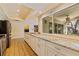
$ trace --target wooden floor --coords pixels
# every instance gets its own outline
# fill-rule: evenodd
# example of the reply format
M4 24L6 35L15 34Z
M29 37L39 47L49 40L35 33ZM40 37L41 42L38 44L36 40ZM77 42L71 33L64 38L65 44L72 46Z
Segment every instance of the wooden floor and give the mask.
M13 39L11 40L11 44L10 48L9 48L5 51L4 56L36 56L36 55L28 45L23 39Z

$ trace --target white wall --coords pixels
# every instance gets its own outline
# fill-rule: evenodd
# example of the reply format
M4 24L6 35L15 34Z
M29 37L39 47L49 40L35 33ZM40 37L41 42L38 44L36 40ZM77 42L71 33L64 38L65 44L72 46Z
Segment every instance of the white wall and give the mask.
M35 18L30 18L25 20L25 25L28 24L29 26L29 32L34 32L34 25L38 25L38 21L37 17Z
M11 37L12 39L17 38L24 38L24 21L16 21L12 20L11 22L11 19L8 19L7 15L5 14L1 7L0 8L0 20L6 20L10 20L12 28L11 31L11 35L12 33Z
M3 12L2 8L0 6L0 20L6 20L7 19L7 15Z
M13 39L20 38L24 38L24 21L17 21L14 20L10 21L12 29L11 30L11 38Z

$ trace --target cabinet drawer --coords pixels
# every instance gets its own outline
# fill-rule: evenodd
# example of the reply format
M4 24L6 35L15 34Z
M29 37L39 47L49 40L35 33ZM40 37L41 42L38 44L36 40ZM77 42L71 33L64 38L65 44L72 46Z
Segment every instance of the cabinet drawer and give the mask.
M64 55L54 49L48 46L45 47L47 47L46 50L46 55L49 56L61 56Z
M79 55L79 52L73 50L66 47L64 47L54 43L48 42L47 44L50 48L51 46L51 49L56 51L65 56L67 55L68 56L74 56L77 55L75 56Z
M75 56L79 55L79 52L76 51L69 48L58 45L57 44L55 48L58 48L60 52L64 54L64 55L71 56Z
M46 46L47 47L46 50L46 56L55 56L56 52L52 49L50 47Z
M46 54L46 41L45 41L41 39L40 40L40 44L39 42L40 46L40 52L39 50L40 54L38 55L42 56L45 56Z
M60 50L56 48L54 44L48 43L46 43L46 55L49 56L63 56L65 54L63 54L59 51Z

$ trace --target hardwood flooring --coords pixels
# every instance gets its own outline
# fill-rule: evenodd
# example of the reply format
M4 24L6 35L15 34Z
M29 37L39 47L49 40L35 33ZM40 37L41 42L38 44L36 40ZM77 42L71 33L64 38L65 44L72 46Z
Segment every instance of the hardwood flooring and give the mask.
M12 39L11 42L10 48L7 48L4 54L4 56L36 56L36 55L33 51L23 39Z

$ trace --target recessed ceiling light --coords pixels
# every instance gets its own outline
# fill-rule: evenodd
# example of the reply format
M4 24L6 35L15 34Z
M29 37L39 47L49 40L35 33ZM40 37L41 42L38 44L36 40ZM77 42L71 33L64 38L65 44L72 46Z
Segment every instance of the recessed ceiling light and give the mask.
M19 13L20 11L18 8L17 12Z

